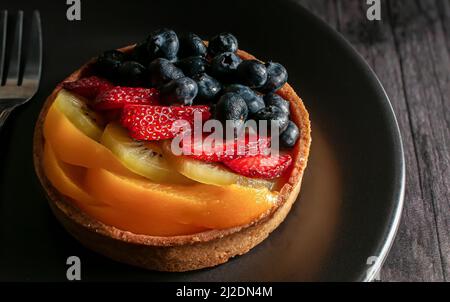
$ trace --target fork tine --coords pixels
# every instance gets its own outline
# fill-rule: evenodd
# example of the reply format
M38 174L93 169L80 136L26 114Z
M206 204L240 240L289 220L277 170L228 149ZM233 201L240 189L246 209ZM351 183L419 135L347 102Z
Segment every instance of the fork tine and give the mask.
M7 22L8 12L7 10L3 10L2 12L1 10L0 21L1 30L0 43L0 86L2 83L4 71L4 68L6 52L6 48L7 28Z
M42 34L40 14L36 9L33 14L31 25L31 29L27 56L24 69L22 85L32 85L37 88L40 78L41 74L42 56Z
M21 57L22 45L23 23L23 11L18 11L15 29L13 45L12 44L11 54L9 62L8 73L6 80L6 85L17 85L19 80Z

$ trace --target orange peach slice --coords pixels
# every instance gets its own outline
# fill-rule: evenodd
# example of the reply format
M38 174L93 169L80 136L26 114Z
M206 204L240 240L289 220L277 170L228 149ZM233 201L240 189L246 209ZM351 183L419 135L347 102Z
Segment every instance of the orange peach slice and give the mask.
M82 186L86 172L85 168L70 165L60 161L56 157L50 145L45 144L44 150L43 163L44 171L47 177L54 187L62 194L66 196L88 215L106 224L139 234L143 234L157 236L171 236L191 234L203 231L205 228L182 224L171 221L167 219L162 220L158 217L151 219L142 215L136 216L130 215L121 212L122 209L110 206L95 199L86 192Z
M50 145L46 143L44 147L43 165L45 173L47 177L54 187L58 189L58 191L64 195L74 199L79 207L84 208L84 205L97 205L100 204L96 201L83 189L81 184L83 183L86 172L85 168L70 165L62 162L57 159Z
M66 163L88 168L103 168L120 173L125 173L126 168L119 162L110 150L86 135L77 128L68 119L55 105L52 105L47 114L44 124L44 136L47 141L52 147L57 158Z
M266 188L253 188L234 185L221 187L198 184L188 186L153 183L144 178L119 175L103 169L89 169L86 178L86 189L94 198L110 205L119 211L121 215L121 219L129 221L134 220L143 222L155 219L163 220L170 219L180 223L215 229L221 229L248 224L268 213L277 201L277 193L272 193Z
M124 211L124 209L113 206L105 207L98 207L86 206L85 211L88 215L105 224L123 230L138 234L154 236L171 236L188 235L198 233L207 230L206 228L174 222L168 219L162 217L150 216L150 217L140 214L140 209L130 209L130 211Z

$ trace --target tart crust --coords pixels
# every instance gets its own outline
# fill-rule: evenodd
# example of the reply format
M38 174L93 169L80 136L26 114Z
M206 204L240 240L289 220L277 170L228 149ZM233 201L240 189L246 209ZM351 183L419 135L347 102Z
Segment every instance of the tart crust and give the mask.
M301 99L288 83L277 92L291 103L291 118L299 127L301 135L296 145L292 150L293 158L292 168L284 180L284 184L280 189L279 199L277 205L270 213L247 225L221 230L212 230L190 235L162 237L136 234L107 225L90 217L75 206L71 200L57 191L46 177L42 165L43 148L45 141L43 134L43 123L48 110L61 88L61 83L54 90L44 104L35 127L33 153L35 170L46 193L49 205L56 217L68 232L85 246L97 252L117 261L152 270L177 272L194 270L218 265L226 262L232 257L244 254L261 242L284 221L299 193L303 174L306 167L311 143L311 131L309 115ZM93 59L69 76L64 81L74 81L89 73ZM238 55L244 59L255 59L253 55L238 49ZM134 45L118 49L125 52L131 51Z

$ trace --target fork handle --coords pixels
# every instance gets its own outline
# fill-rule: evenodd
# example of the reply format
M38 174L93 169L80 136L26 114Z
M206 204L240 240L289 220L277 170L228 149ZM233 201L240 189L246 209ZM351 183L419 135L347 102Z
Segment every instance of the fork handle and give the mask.
M0 130L1 130L4 124L10 113L11 113L14 108L14 106L1 106L0 104Z

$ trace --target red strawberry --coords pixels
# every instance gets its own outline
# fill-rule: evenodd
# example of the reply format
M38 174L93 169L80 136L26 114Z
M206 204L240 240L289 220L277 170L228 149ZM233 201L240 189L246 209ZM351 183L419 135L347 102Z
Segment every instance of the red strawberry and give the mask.
M182 149L184 154L199 160L213 162L220 162L226 160L230 160L238 158L267 154L270 150L270 143L271 145L270 137L256 137L250 139L249 134L244 137L240 137L232 140L224 141L220 138L216 141L211 139L201 138L199 140L195 140L191 143L184 142Z
M79 80L72 82L64 82L62 87L79 95L89 99L94 99L101 93L114 87L110 82L104 79L100 78L96 76L90 76L92 77L83 78Z
M159 106L137 105L126 105L123 110L121 118L121 124L129 130L131 137L137 140L158 140L169 139L174 137L183 129L175 127L174 123L178 121L186 121L192 126L194 122L194 113L199 112L202 116L202 120L205 121L210 118L209 106Z
M236 173L249 177L268 179L273 179L281 176L285 172L292 162L292 157L288 154L284 155L274 156L267 156L261 155L243 158L234 159L229 161L226 161L223 163Z
M127 104L154 105L159 104L159 91L153 88L127 87L116 86L116 87L106 91L99 95L96 100L94 105L95 109L99 110L103 110L118 109L122 107Z

